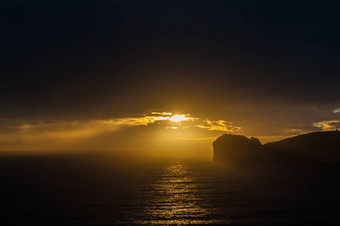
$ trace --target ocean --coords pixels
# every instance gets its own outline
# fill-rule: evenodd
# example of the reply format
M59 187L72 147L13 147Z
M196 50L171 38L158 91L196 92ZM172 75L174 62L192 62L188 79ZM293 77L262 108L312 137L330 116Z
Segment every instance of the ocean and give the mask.
M340 225L340 196L339 192L340 166L219 166L208 160L197 161L178 159L168 160L164 159L139 162L131 162L121 161L114 158L82 158L66 156L59 157L53 156L0 157L0 174L1 178L0 195L0 225L111 225L124 224L128 225L141 224L145 225L158 224L212 224L247 225Z

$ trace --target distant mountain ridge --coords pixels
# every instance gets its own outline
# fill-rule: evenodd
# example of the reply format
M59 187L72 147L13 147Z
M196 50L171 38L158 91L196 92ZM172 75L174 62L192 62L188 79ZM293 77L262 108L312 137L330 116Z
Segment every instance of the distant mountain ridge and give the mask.
M250 138L240 135L225 134L216 139L213 143L214 153L214 161L223 163L242 164L325 164L336 164L340 163L340 131L328 131L326 132L314 132L300 135L284 139L276 142L272 142L262 145L258 139L253 137Z

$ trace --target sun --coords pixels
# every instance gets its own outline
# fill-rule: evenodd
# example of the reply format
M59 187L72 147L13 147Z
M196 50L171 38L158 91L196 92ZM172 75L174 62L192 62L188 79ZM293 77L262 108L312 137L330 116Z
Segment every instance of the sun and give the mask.
M183 121L184 120L188 120L188 118L184 115L173 115L170 119L171 121L176 122Z

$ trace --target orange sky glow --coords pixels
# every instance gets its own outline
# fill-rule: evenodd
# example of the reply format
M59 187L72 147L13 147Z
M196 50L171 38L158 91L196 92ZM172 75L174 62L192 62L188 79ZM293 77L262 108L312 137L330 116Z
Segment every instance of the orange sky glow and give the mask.
M94 150L117 151L142 151L155 154L174 153L179 153L183 154L188 153L206 156L211 156L212 142L219 136L224 133L243 134L250 136L253 134L247 134L246 128L232 122L220 119L214 120L199 117L189 114L180 114L169 112L151 112L135 117L127 117L102 119L64 121L17 121L13 120L7 122L7 128L2 130L0 134L0 150L5 151L45 151ZM287 137L287 135L276 135L272 136L257 136L262 143L281 139ZM332 123L337 123L334 121L326 121L313 124L316 127L325 130L333 129ZM309 131L297 130L291 130L291 135L301 134Z

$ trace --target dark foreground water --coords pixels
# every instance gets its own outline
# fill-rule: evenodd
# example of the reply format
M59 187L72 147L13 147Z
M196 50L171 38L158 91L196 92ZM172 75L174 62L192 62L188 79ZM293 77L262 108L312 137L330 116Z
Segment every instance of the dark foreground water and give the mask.
M83 159L72 157L5 157L0 159L0 174L1 178L0 195L0 225L104 225L127 224L197 224L266 225L340 225L340 183L339 166L328 166L298 167L294 166L242 167L234 167L224 168L208 162L196 162L180 160L146 162L142 163L128 163L109 158Z

